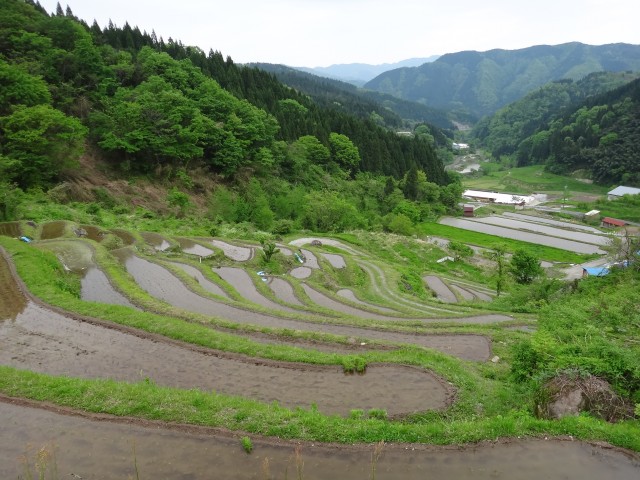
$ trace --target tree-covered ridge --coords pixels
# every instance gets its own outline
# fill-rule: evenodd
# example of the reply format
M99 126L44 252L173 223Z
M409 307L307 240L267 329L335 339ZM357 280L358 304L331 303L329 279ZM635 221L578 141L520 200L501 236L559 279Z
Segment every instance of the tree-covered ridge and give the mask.
M144 169L153 164L164 163L180 149L179 163L200 158L213 168L228 174L242 166L256 161L284 165L279 141L292 142L306 135L313 135L328 148L331 132L348 136L360 150L360 161L352 167L354 171L368 171L401 177L413 167L425 170L433 182L446 183L445 172L430 146L419 139L400 138L368 119L364 120L334 109L323 108L302 95L281 84L270 74L254 68L236 66L228 57L225 61L219 52L203 52L170 39L166 42L129 25L119 29L112 24L102 29L95 23L90 27L74 17L70 10L49 16L39 6L15 1L8 2L0 24L4 69L12 69L27 75L30 83L43 81L51 95L51 106L70 116L78 118L91 127L91 136L104 150L123 152L134 168ZM5 108L12 102L27 104L37 100L5 97ZM160 122L153 116L165 111L166 115ZM24 84L23 79L11 80L13 86Z
M74 17L70 9L49 15L37 3L10 0L0 16L0 186L0 218L9 219L15 214L21 191L35 187L47 190L66 178L70 167L76 167L86 148L121 176L173 183L167 200L170 208L183 216L190 210L189 194L207 195L210 209L201 213L216 221L251 222L262 229L302 227L335 231L348 228L391 228L409 232L415 222L455 208L461 187L447 175L433 148L435 138L424 125L413 138L402 137L376 123L330 107L324 108L305 95L279 82L272 74L255 68L237 66L218 52L205 52L129 27L88 25ZM416 205L428 198L430 205ZM198 171L195 178L187 172ZM103 203L102 194L95 199Z
M432 126L447 130L453 130L454 126L447 113L442 110L431 108L419 103L403 100L393 96L374 91L359 88L349 83L334 79L321 77L282 65L258 63L252 65L262 70L273 73L281 82L311 97L315 102L324 107L338 109L362 118L371 119L390 128L409 128L416 123L429 123L432 131L438 130ZM449 136L453 135L449 132L442 132Z
M417 101L433 107L453 110L461 108L478 117L493 113L501 107L521 98L531 91L551 81L562 79L579 79L597 71L614 71L640 70L640 46L621 44L592 46L574 42L555 46L537 46L511 51L497 49L485 52L468 51L444 55L435 61L418 67L404 68L386 72L367 83L364 87L394 95L404 99Z
M517 158L520 165L545 162L550 172L557 173L567 173L579 169L585 169L590 172L594 181L604 184L622 183L628 185L640 185L640 163L638 159L638 145L640 145L640 78L617 89L589 99L560 118L554 120L531 136L522 141L518 149Z
M528 94L523 98L504 107L493 115L482 119L474 128L473 134L495 158L515 153L523 140L542 128L551 120L559 117L566 111L591 96L603 93L621 86L638 77L640 75L628 72L615 73L608 72L596 72L578 81L574 81L569 79L554 81Z

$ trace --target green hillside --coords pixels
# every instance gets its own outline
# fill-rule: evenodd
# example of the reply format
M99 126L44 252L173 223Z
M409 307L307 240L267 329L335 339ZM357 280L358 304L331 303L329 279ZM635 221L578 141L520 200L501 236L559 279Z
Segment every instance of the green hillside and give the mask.
M366 84L366 88L394 95L404 99L421 102L431 107L464 111L474 115L478 118L494 112L501 107L521 98L533 90L551 81L563 79L577 80L597 71L640 71L640 46L625 44L615 44L599 46L591 46L575 42L553 46L544 45L509 51L497 49L485 52L468 51L444 55L435 61L418 67L397 69L380 75Z

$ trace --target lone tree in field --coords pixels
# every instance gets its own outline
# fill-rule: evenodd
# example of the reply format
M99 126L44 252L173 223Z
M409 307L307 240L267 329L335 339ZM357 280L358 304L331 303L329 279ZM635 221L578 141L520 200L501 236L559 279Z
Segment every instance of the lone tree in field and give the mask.
M531 254L525 250L520 249L514 253L511 259L509 270L517 283L524 284L530 284L538 277L542 275L543 271L539 260L535 255Z

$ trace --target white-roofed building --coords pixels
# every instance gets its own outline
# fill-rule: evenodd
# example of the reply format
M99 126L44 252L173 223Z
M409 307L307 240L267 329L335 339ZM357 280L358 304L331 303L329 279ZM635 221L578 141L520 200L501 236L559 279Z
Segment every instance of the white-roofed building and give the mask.
M503 204L520 205L525 205L534 201L534 197L532 196L521 195L505 193L491 192L471 190L467 190L463 193L463 197L477 201L482 202Z
M618 199L625 195L636 195L640 194L640 188L629 187L625 186L619 186L614 189L608 193L608 199L613 200Z

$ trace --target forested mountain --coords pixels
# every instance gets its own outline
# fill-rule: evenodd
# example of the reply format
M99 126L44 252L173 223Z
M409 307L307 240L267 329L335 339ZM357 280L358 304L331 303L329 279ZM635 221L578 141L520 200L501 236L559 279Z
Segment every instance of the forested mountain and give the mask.
M521 99L502 108L493 115L482 119L474 128L472 133L480 142L496 159L503 155L510 155L516 152L521 142L539 129L544 129L549 121L559 117L568 110L592 96L612 90L625 84L640 76L640 73L622 72L618 73L606 72L597 72L589 75L577 82L570 79L554 81L528 94Z
M454 130L453 124L444 111L428 107L418 103L399 99L393 96L359 88L349 83L304 72L282 65L256 63L250 65L274 74L281 82L309 96L318 104L327 108L338 109L365 119L371 119L378 123L394 129L406 129L417 123L427 123L445 130ZM433 129L436 136L441 136L437 129Z
M341 64L336 64L325 67L315 67L311 68L305 67L294 67L295 69L316 75L344 81L360 86L379 75L387 71L399 68L419 66L426 63L436 60L439 56L436 55L425 58L412 58L393 63L389 63L374 65L361 63Z
M213 209L210 216L229 221L250 221L269 229L275 219L299 222L300 226L317 230L379 225L384 214L415 221L436 209L455 208L460 187L448 177L433 147L433 137L426 132L403 138L369 118L360 118L328 105L324 106L278 81L273 74L255 68L239 66L216 52L183 45L180 41L163 39L131 27L89 25L75 17L69 8L50 14L34 1L4 0L0 18L0 217L9 218L7 197L18 198L17 190L48 189L63 179L69 168L75 168L87 149L121 175L176 180L187 190L206 192L188 172L195 168L225 184L212 193L211 204L229 206L224 212ZM420 209L411 203L428 197L433 205ZM175 191L171 201L186 206L183 192Z
M640 78L609 92L589 98L580 105L542 127L521 142L518 148L517 155L518 164L546 163L548 170L554 173L569 173L577 169L587 169L595 182L607 185L618 183L634 186L640 186Z
M625 44L592 46L574 42L555 46L537 46L511 51L498 49L485 52L468 51L443 55L435 61L418 67L398 69L384 73L367 83L365 87L405 99L419 102L429 106L451 110L463 110L480 118L522 97L531 91L551 81L563 79L579 79L596 71L640 71L640 46Z

